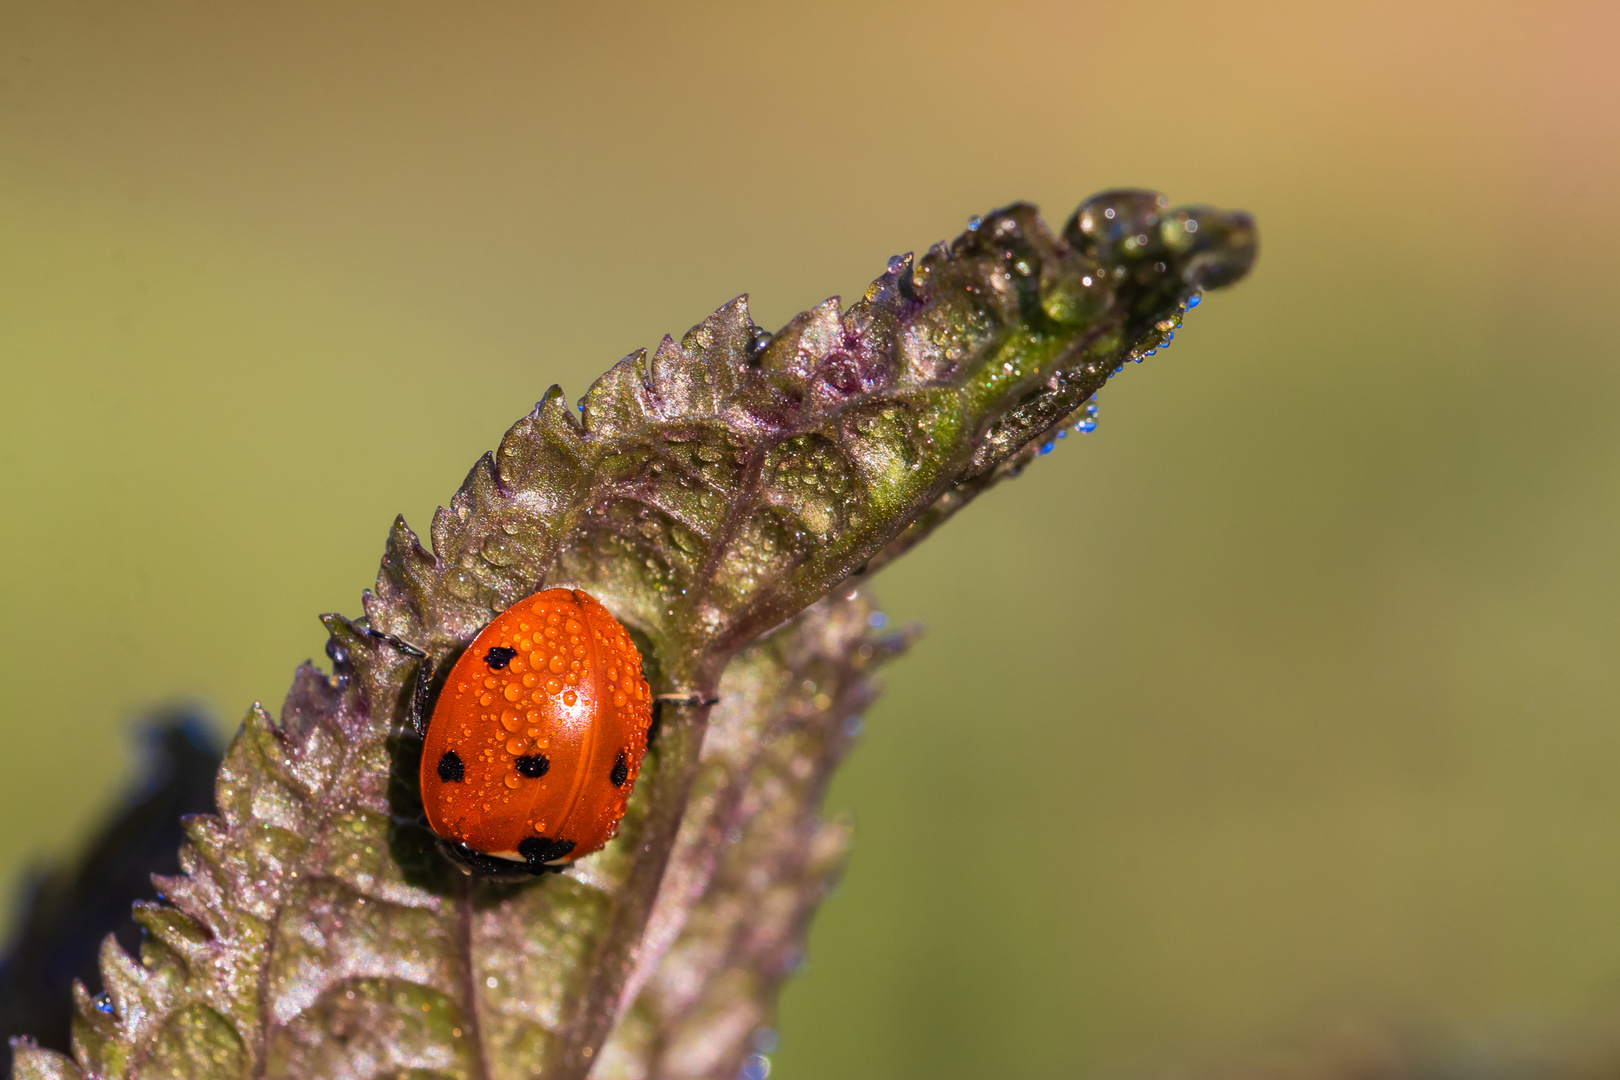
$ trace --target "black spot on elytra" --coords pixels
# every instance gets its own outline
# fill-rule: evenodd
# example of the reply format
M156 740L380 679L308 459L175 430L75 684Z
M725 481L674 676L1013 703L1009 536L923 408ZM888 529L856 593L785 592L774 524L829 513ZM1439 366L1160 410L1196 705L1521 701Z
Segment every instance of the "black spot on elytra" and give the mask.
M524 755L517 758L515 762L515 767L520 774L529 778L538 778L543 776L549 771L549 759L544 755Z
M461 758L453 751L447 751L440 759L437 766L437 773L442 782L462 782L464 777L464 765Z
M610 779L614 787L618 788L623 786L628 778L628 763L625 753L621 750L618 754L610 774Z
M490 648L485 657L486 664L493 670L503 670L512 659L518 655L517 650L503 646Z
M531 865L549 863L568 855L576 846L574 841L536 836L525 839L519 843L518 850Z

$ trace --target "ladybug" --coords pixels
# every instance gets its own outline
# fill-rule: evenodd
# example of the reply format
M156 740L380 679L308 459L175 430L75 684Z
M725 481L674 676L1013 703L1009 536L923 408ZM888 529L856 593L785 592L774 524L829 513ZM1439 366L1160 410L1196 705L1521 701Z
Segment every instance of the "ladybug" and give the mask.
M419 785L428 823L449 855L469 870L494 877L544 873L602 848L616 833L647 748L653 701L638 651L621 624L595 599L579 589L555 588L534 594L503 612L485 627L453 665L434 705L424 736Z

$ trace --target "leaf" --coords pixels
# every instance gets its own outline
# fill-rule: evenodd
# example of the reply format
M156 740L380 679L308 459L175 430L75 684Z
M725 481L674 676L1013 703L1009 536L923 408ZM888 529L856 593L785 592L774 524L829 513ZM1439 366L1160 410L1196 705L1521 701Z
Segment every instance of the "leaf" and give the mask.
M706 740L701 768L646 935L649 960L632 973L621 1000L629 1004L593 1076L735 1077L756 1031L773 1020L777 992L783 980L801 965L810 917L840 876L849 840L848 823L823 821L817 812L827 784L859 730L859 714L876 697L868 673L903 649L907 634L872 640L866 632L873 610L866 595L855 592L820 602L793 625L741 653L728 670Z
M110 941L103 953L104 998L79 991L73 1053L80 1074L97 1077L582 1077L595 1067L613 1076L730 1076L788 969L808 919L839 865L845 831L816 817L822 788L845 743L841 719L873 692L865 673L901 645L865 635L866 602L847 582L904 551L988 486L1023 467L1121 365L1166 344L1199 291L1240 278L1255 254L1249 218L1205 209L1170 211L1150 192L1111 192L1086 202L1056 238L1024 204L996 212L920 258L898 257L852 308L828 300L771 336L754 325L741 298L653 353L627 356L587 391L577 420L556 387L479 462L431 526L431 552L397 521L362 620L326 616L334 674L301 668L278 720L253 709L219 771L217 816L189 818L181 875L160 881L167 904L137 907L147 935L138 963ZM568 583L590 590L640 638L656 692L686 699L669 706L616 842L561 874L517 885L475 881L449 868L421 822L409 704L418 674L442 672L491 615L542 587ZM64 1059L19 1045L15 1076L78 1075Z

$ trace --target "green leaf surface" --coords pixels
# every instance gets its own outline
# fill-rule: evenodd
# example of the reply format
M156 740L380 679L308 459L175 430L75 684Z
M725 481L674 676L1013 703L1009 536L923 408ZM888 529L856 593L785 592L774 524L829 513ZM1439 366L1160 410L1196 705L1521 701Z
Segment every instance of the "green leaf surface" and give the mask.
M109 940L102 957L105 996L78 995L73 1060L18 1043L14 1077L432 1077L732 1077L796 961L810 917L840 868L848 829L820 819L821 792L849 740L843 720L874 695L870 672L904 643L872 636L857 577L901 553L990 485L1023 467L1120 367L1169 341L1192 297L1241 277L1255 256L1255 230L1247 216L1201 208L1170 210L1152 193L1121 191L1088 200L1056 237L1025 204L999 210L920 258L898 257L850 309L832 299L766 334L736 299L676 340L622 359L585 394L578 419L556 387L481 460L431 526L431 552L397 521L362 619L327 616L333 674L302 667L278 719L255 707L226 756L217 781L218 815L188 819L181 875L159 882L166 902L138 908L147 936L137 961ZM419 673L442 672L492 615L540 588L568 584L593 592L639 639L656 693L691 698L668 708L617 840L564 873L518 884L478 881L450 867L422 823L409 704Z

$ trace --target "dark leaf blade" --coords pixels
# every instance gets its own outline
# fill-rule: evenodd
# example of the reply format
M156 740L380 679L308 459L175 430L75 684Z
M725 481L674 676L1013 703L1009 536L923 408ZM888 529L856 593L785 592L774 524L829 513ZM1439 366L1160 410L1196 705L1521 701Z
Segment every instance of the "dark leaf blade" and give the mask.
M58 868L35 881L19 930L0 966L0 1037L29 1035L49 1050L68 1051L74 979L100 984L97 966L100 944L107 935L114 933L127 949L137 947L139 928L131 916L131 904L157 895L149 879L153 873L174 873L179 867L176 851L182 839L179 817L213 809L213 780L221 756L205 720L185 712L154 716L143 736L145 749L141 780L120 811L101 830L75 866Z
M114 946L102 960L108 1000L79 995L74 1055L90 1076L113 1078L171 1066L204 1080L248 1070L257 1076L584 1077L632 1002L613 1056L671 1075L715 1075L742 1047L710 1014L767 1015L784 969L772 959L802 928L837 860L839 830L814 819L820 789L838 753L826 706L799 741L777 737L769 721L789 709L759 671L830 667L850 695L866 693L852 658L878 646L846 633L857 599L812 606L851 576L906 549L988 485L1015 471L1123 365L1169 340L1191 296L1239 277L1253 258L1253 226L1244 215L1168 210L1152 194L1118 191L1087 202L1059 240L1027 205L1005 208L919 259L900 257L847 312L831 300L767 336L737 299L658 351L626 357L586 393L578 419L556 387L481 460L431 526L431 551L397 521L359 624L328 616L334 676L302 669L279 722L252 712L219 774L219 816L191 819L180 875L162 883L171 906L140 911L149 936L138 964ZM441 672L492 615L539 588L567 584L590 590L640 638L656 692L686 699L670 703L616 841L560 874L517 886L475 883L450 871L420 824L414 770L420 748L406 708L422 668ZM747 783L719 783L705 768L731 736L744 739ZM736 863L714 832L725 815L769 874ZM678 1001L663 974L674 964L703 986ZM672 1049L684 1037L724 1050L706 1064ZM45 1076L61 1062L24 1048L17 1066ZM775 905L750 935L738 918L768 896ZM736 655L780 627L766 653ZM718 691L729 699L712 728L709 702ZM654 1043L636 1043L634 1029L652 1024ZM822 635L824 651L787 644Z

